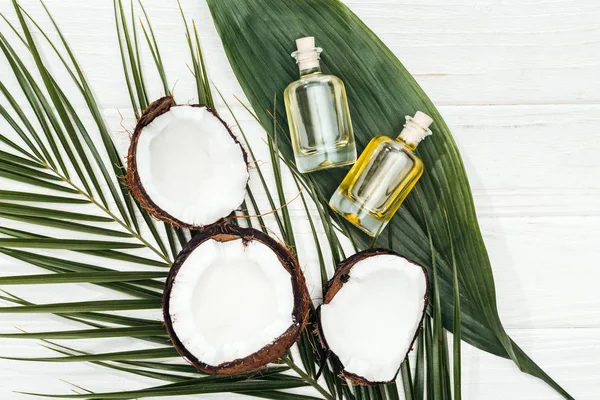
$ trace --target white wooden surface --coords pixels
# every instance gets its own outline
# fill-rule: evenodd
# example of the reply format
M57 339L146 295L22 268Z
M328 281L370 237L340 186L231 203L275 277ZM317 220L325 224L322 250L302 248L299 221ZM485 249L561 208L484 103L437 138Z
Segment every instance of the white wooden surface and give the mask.
M509 333L543 368L578 399L600 399L600 299L597 288L600 278L600 156L600 3L594 0L478 0L400 2L396 0L347 0L348 5L380 36L416 77L440 109L454 133L468 170L483 233L494 268L500 314ZM70 1L46 0L75 51L99 99L122 151L127 145L125 130L134 124L122 75L114 27L111 1ZM0 360L0 399L26 398L12 391L67 392L70 388L62 378L95 391L139 388L159 382L110 372L92 365L36 364ZM559 399L544 383L521 373L512 363L463 345L463 394L469 400L508 399ZM182 27L175 1L145 0L146 5L159 39L170 78L179 102L193 101L192 79L185 65L188 59ZM229 102L242 93L229 66L203 0L182 1L187 15L198 23L211 77ZM74 289L18 290L31 301L66 301L105 298L105 292L82 285ZM69 326L52 318L0 316L0 332L13 332L13 325L33 332ZM0 341L1 355L52 355L33 341ZM1 274L38 273L37 269L0 256ZM96 352L131 348L133 341L123 340L109 346L97 341L79 344ZM12 89L18 88L3 58L0 62L0 79ZM21 0L28 10L48 26L37 0ZM242 122L259 146L262 132L246 115ZM308 227L299 224L298 235L306 253L310 241ZM314 259L305 258L302 264L310 278L317 275ZM0 12L13 17L10 0L0 0ZM301 204L290 205L299 220ZM208 395L204 398L233 398L229 395ZM2 188L22 187L2 182ZM68 78L56 68L58 78Z

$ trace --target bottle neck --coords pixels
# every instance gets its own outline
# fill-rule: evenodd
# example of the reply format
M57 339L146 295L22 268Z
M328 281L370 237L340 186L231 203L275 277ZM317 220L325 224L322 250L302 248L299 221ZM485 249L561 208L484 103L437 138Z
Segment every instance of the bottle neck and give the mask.
M396 139L396 141L401 143L402 144L406 147L413 151L415 150L418 145L418 143L414 143L408 142L403 138L400 136L399 135Z
M418 124L417 121L410 116L406 116L406 123L403 129L399 135L396 140L402 143L411 150L415 150L419 143L427 136L431 135L431 130Z
M317 73L321 73L320 62L320 54L322 51L322 49L318 47L314 47L307 50L305 49L297 51L291 54L296 60L300 72L300 76L305 76L311 74Z
M317 61L317 65L305 66L303 66L299 67L301 77L308 75L322 72L320 67Z

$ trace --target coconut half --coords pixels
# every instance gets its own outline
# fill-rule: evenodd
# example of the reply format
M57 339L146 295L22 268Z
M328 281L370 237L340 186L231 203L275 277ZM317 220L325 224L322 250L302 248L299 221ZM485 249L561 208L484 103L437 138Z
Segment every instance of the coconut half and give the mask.
M164 97L152 103L139 119L132 137L128 155L127 183L133 195L148 212L156 218L180 227L195 228L211 224L229 215L240 206L243 201L249 176L246 153L225 123L208 107L200 105L189 105L173 106L173 97Z
M402 362L407 356L417 336L426 310L428 298L428 280L425 268L406 259L393 251L382 249L374 249L357 253L340 264L333 279L328 283L323 303L319 308L319 324L321 337L324 343L339 360L343 366L343 375L349 380L357 384L366 385L385 383L395 380Z
M286 248L268 236L257 230L237 227L229 224L217 224L201 230L185 247L177 257L167 279L163 299L163 316L170 338L181 355L199 370L215 374L235 374L255 370L282 357L296 341L308 318L309 298L303 274L296 260Z

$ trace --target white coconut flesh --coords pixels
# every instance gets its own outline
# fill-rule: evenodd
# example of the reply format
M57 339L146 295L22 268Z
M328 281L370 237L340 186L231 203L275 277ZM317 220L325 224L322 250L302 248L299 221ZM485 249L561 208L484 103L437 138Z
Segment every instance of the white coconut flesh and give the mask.
M427 282L423 270L418 266L401 257L393 255L374 255L357 262L349 271L349 279L335 295L329 303L321 306L321 326L326 342L333 353L338 356L346 371L359 376L370 382L386 382L394 379L401 364L408 352L420 324L424 310Z
M258 241L243 242L240 238L223 243L210 239L198 246L183 263L176 276L170 293L169 313L175 334L184 347L200 361L208 365L213 366L249 356L272 343L295 323L293 315L294 299L290 274L282 265L276 254L267 246Z
M190 225L199 226L211 224L228 215L242 203L248 178L248 169L241 148L231 136L226 126L212 113L203 107L174 106L167 112L159 116L143 129L140 135L136 150L136 168L141 183L149 198L160 208L178 220Z

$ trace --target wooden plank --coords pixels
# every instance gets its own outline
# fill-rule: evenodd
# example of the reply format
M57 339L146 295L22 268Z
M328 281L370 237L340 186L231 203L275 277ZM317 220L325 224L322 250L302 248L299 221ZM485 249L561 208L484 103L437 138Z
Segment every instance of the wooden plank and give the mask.
M432 0L415 2L347 0L347 4L376 32L414 75L436 104L538 104L599 102L600 81L596 78L600 60L600 27L597 22L600 12L599 3L592 0L576 0L567 2L546 0L527 2L515 0L501 1L489 0L473 2L467 0L447 2Z
M548 372L578 399L595 399L600 391L600 322L595 284L600 278L597 266L600 217L600 83L597 72L600 61L600 4L591 0L521 2L516 0L453 1L425 0L405 3L394 0L347 0L348 5L391 47L439 107L453 131L464 158L494 270L500 313L511 335ZM60 0L46 0L70 42L106 112L120 149L124 152L129 141L125 129L133 125L120 65L111 2L70 2L66 8ZM0 359L0 398L26 399L12 391L25 390L64 393L71 389L58 379L68 378L92 390L134 389L159 382L104 371L88 364L46 366ZM558 399L557 395L539 381L523 374L509 361L498 359L465 345L463 352L464 399ZM159 0L144 0L160 40L171 83L180 102L193 101L192 79L186 65L189 61L177 5ZM242 93L231 71L204 2L196 0L184 0L183 5L189 18L197 21L212 78L231 102ZM302 217L300 201L291 203L301 254L312 254L310 231ZM2 355L40 356L43 351L35 341L1 341ZM33 322L3 315L0 320L4 332L18 326L33 331L49 327L60 328L56 320ZM269 160L262 142L263 133L245 116L243 120L261 160ZM82 285L56 293L73 298L99 298L107 294ZM314 257L300 259L316 296L318 275ZM0 270L39 272L1 256ZM20 0L33 15L49 27L37 0ZM15 92L16 85L4 59L0 60L1 79ZM18 293L37 301L47 300L46 293L20 287ZM112 342L84 344L87 350L106 351L116 347ZM160 96L160 83L150 74L151 98ZM12 18L11 2L1 3L0 11ZM147 74L151 72L151 54L145 50L141 56L148 63ZM52 68L61 82L70 78L58 68ZM226 394L210 396L216 399L230 399L236 396ZM290 198L297 194L293 186L287 186ZM49 52L44 53L51 63L58 65ZM132 346L127 340L117 346ZM126 117L122 122L116 108Z
M511 330L507 331L523 349L551 376L555 379L578 400L585 399L589 400L596 399L600 388L600 329L551 329ZM482 352L467 345L463 345L462 365L463 369L463 398L470 400L541 399L547 400L554 399L558 400L562 398L541 381L526 374L520 373L517 367L510 361L498 358Z
M575 0L567 2L547 0L532 2L483 0L474 4L470 1L444 2L429 0L416 3L385 0L374 2L362 0L346 0L348 4L384 41L414 75L432 99L440 105L484 104L600 103L600 81L597 74L600 63L600 4L592 0ZM111 2L74 3L65 8L56 0L47 2L76 53L104 106L122 108L128 106L124 80L120 72L120 62L114 28ZM192 78L187 66L189 58L179 12L175 3L147 0L145 3L160 41L171 83L183 101L193 100ZM188 0L182 2L188 18L195 20L199 28L211 78L225 94L242 94L228 64L205 3L200 1ZM148 63L147 74L155 84L151 86L152 97L160 96L160 84L156 76L150 75L152 60L150 52L144 49L141 57ZM26 0L21 3L48 28L42 9L35 0ZM12 16L9 3L1 10ZM86 15L94 19L92 30Z
M600 329L517 329L507 331L532 357L543 368L579 400L597 400L600 365ZM24 400L30 397L17 394L15 390L37 391L49 393L67 393L72 388L61 379L65 379L94 391L119 390L130 390L151 385L157 385L161 382L131 375L114 372L87 363L46 365L42 374L39 368L32 363L1 360L0 365L0 375L3 379L0 389L1 399ZM523 373L511 362L482 352L464 343L462 347L463 387L463 398L467 400L482 400L529 399L560 400L559 396L539 380ZM34 341L1 340L0 344L3 354L33 356L52 355ZM78 342L77 345L98 352L127 348L126 341L121 342L116 348L112 341L91 347ZM224 394L210 395L210 399L241 399L246 397ZM411 355L414 362L414 351Z

